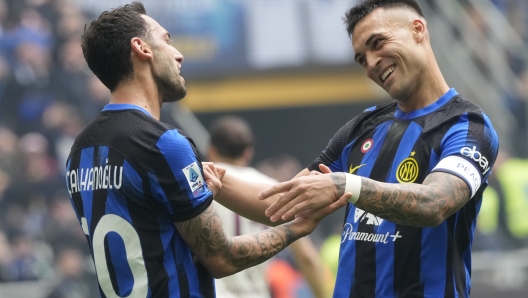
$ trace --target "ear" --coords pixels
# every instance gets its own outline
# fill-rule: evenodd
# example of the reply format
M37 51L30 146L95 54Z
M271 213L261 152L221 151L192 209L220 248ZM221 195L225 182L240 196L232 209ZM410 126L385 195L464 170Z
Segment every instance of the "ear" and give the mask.
M211 145L209 145L207 152L207 157L209 161L213 161L213 162L217 160L218 156L217 150Z
M148 59L152 59L153 54L151 48L151 47L148 43L141 39L137 37L135 37L131 39L131 53L141 59L148 60Z
M243 153L243 157L247 165L248 164L251 162L251 161L254 155L254 149L251 147L249 147L245 149Z
M424 40L426 36L427 27L425 21L426 20L419 19L415 19L412 24L413 34L415 38L418 43L422 42Z

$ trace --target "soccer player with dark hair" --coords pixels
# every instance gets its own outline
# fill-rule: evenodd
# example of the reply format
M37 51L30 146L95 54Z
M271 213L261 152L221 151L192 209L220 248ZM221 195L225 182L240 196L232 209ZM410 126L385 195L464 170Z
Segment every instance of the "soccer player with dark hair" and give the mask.
M498 138L487 115L476 105L462 97L446 83L432 51L427 22L415 0L366 0L346 12L345 20L355 54L355 61L365 69L367 76L385 90L395 101L367 109L347 123L336 133L320 156L294 179L277 185L259 194L261 199L277 195L279 199L265 212L273 220L287 220L308 209L314 210L330 204L347 192L351 193L342 234L338 271L334 297L469 297L471 285L471 250L476 220L482 201L482 195L498 152ZM223 197L227 193L233 198L236 190L229 174L222 179L223 186L216 199L228 203ZM249 196L259 195L256 186ZM308 175L314 171L321 171L326 174Z
M345 205L347 196L325 209L303 214L292 221L258 233L229 238L224 233L221 220L212 204L213 196L221 186L221 171L208 164L202 165L192 140L182 132L159 121L162 103L182 99L186 93L185 81L179 74L184 57L171 45L170 34L153 19L147 16L143 5L137 1L103 13L86 27L81 42L84 55L90 69L112 92L111 102L76 138L67 162L66 182L73 206L92 253L102 297L215 297L213 278L223 277L265 261L296 240L310 233L324 216Z

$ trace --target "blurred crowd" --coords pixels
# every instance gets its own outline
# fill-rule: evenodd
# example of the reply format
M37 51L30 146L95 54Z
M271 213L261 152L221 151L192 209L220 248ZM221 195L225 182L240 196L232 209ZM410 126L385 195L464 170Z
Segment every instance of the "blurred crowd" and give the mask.
M85 239L72 209L64 181L64 164L74 138L82 128L108 101L110 93L89 70L84 60L79 41L87 16L70 0L0 0L0 282L41 280L56 278L80 280L94 264L85 267L85 262L91 262ZM64 286L59 283L53 297L77 297L73 295L59 294L83 285L74 282Z
M81 288L97 289L91 270L93 266L85 239L71 205L64 181L64 165L74 138L87 122L96 115L109 100L110 93L89 70L84 60L79 41L85 22L95 16L87 15L72 0L0 0L0 282L56 279L56 287L49 297L78 297L71 293L79 293ZM496 204L492 206L485 206L484 213L496 219L496 226L479 226L482 236L491 241L483 240L476 243L479 249L497 249L492 237L504 237L504 233L497 233L503 227L510 228L505 211L498 210L521 210L517 205L504 209L505 188L500 177L494 176L492 185L498 194ZM493 0L509 17L521 36L528 42L528 1ZM528 101L528 72L525 66L512 61L520 78L524 78L513 92L510 110L518 112L516 116L526 125L526 111L516 105L525 106ZM528 239L528 220L525 230L508 232L512 239L500 240L515 244L502 245L501 249L527 247L524 239ZM527 188L518 193L528 198ZM513 4L525 9L523 15ZM267 164L260 167L265 173ZM495 173L512 173L506 170Z

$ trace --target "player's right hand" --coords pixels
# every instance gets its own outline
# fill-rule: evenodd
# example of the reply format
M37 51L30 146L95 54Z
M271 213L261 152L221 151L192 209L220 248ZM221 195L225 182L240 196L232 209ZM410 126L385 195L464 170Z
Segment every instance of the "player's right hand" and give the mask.
M313 175L298 177L291 180L277 184L261 192L259 196L260 199L265 199L277 194L280 194L278 199L266 210L265 214L270 217L270 222L275 222L280 219L285 220L291 219L297 214L309 209L313 209L317 210L326 207L341 198L331 175L345 175L342 173L333 173L329 174Z

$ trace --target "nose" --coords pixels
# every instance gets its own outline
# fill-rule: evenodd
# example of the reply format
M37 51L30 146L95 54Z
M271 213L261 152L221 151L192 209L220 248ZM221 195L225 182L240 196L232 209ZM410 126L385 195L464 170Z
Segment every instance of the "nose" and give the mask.
M176 53L175 54L175 59L181 64L184 60L184 56L176 49L175 48Z
M368 53L364 54L366 55L366 59L368 66L369 69L374 69L380 64L381 60L381 58L373 53L366 52Z
M365 58L367 62L367 70L366 68L369 77L372 77L376 75L376 70L379 65L381 61L381 57L378 56L373 53L366 52L368 53L365 54Z

